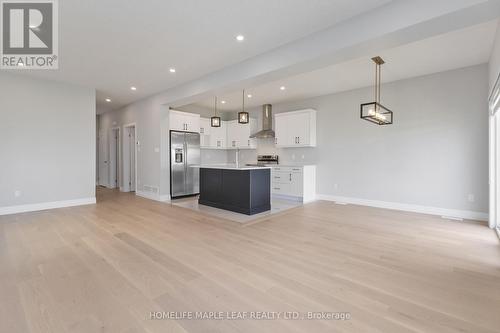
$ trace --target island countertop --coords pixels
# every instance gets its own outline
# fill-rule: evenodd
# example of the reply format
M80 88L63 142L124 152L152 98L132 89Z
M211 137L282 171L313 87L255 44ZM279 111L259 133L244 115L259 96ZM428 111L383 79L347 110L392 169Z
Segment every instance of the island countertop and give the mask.
M236 164L214 164L212 165L202 165L194 166L192 167L196 167L208 169L215 169L236 170L247 170L266 169L271 169L271 167L269 166L250 166L244 165L236 166Z

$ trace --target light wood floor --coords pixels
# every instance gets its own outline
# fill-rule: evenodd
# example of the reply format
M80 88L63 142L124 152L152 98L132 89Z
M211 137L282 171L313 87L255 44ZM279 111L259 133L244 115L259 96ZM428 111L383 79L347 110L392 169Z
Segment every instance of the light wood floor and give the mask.
M316 202L254 224L243 226L237 223L217 220L189 210L109 190L99 189L97 205L70 208L0 217L0 332L80 332L84 333L103 332L309 332L500 332L500 244L494 232L480 223L448 221L436 217L349 205L343 206L327 202ZM289 311L350 312L351 320L149 320L150 311Z

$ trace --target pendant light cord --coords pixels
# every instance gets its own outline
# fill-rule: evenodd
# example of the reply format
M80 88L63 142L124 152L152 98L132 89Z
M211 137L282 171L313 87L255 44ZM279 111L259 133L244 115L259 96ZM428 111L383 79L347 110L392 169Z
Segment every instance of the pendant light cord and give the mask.
M375 101L376 103L380 103L380 98L381 92L380 94L381 88L381 65L380 63L376 63L375 74ZM375 105L375 110L377 110L378 106L379 105Z
M381 87L381 64L378 64L378 95L377 102L380 103Z
M215 116L217 116L217 96L215 96L215 100L214 107Z
M245 112L245 91L243 88L242 101L242 112Z

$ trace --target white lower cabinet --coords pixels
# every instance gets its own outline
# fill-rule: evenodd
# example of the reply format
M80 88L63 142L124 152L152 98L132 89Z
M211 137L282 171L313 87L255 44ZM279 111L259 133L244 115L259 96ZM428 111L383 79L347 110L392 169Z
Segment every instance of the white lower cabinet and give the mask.
M309 202L315 200L316 176L316 166L312 165L305 166L281 166L272 168L271 183L271 191L273 196L305 202Z

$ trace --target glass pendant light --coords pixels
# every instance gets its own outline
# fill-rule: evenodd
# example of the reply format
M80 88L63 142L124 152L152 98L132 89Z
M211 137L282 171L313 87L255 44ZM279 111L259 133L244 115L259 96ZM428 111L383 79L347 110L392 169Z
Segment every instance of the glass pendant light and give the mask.
M220 127L221 125L221 119L218 115L217 117L217 97L215 97L214 110L214 115L215 116L211 117L211 127Z
M387 108L383 106L380 102L381 73L381 65L385 63L381 57L378 56L371 59L376 64L375 69L375 102L365 103L360 105L360 113L361 119L363 119L379 125L388 125L393 123L393 112Z
M238 113L238 123L243 124L247 124L249 121L249 113L245 111L245 90L243 90L242 105L242 111Z

